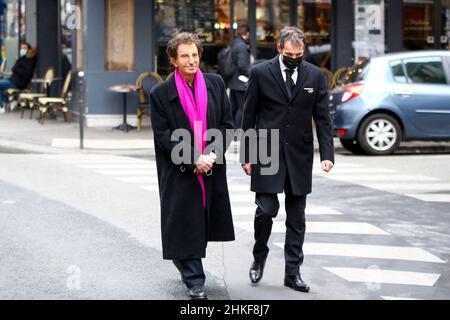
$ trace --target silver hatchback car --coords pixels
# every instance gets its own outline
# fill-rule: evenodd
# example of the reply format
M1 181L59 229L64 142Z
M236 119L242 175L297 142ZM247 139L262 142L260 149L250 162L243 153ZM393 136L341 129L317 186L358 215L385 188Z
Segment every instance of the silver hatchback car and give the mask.
M332 91L330 98L330 112L332 116L336 134L340 139L344 147L354 153L363 153L373 155L383 155L395 153L402 141L421 140L450 140L450 51L420 51L416 52L389 54L358 63L347 74L342 85Z

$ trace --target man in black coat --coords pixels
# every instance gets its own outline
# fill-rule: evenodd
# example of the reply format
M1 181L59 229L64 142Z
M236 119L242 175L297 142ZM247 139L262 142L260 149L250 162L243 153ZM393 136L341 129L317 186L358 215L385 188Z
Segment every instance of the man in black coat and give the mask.
M161 213L161 225L163 256L164 260L172 260L180 272L182 280L187 287L189 298L195 300L208 299L204 289L205 277L202 261L206 256L206 250L208 242L222 242L233 241L235 237L227 180L226 163L224 156L233 136L233 126L230 105L224 81L220 76L212 74L202 74L199 68L203 46L197 36L189 33L179 33L167 44L167 52L172 65L176 68L174 75L152 89L150 94L151 118L154 135L156 160L160 193ZM208 138L215 138L205 141L206 147L204 154L198 153L194 147L195 134L183 104L183 95L178 86L184 81L192 92L193 99L197 102L207 97L207 106L206 121ZM202 97L201 81L197 82L198 77L204 77L204 93L206 97ZM203 186L199 181L199 175L202 176ZM200 105L195 106L199 111Z
M240 79L241 76L248 77L249 75L249 70L251 62L251 57L249 44L250 32L249 25L243 24L238 26L238 36L231 45L231 53L235 71L229 83L230 95L234 124L236 130L241 127L245 92L247 83Z
M310 288L301 278L300 269L304 259L303 246L306 228L305 217L306 197L311 193L313 161L314 156L313 119L316 125L319 143L322 168L325 172L330 172L334 165L334 151L332 130L328 107L328 92L326 79L320 69L302 60L304 52L304 33L296 27L286 27L281 31L280 40L277 46L280 54L276 58L257 65L251 69L249 86L245 96L243 123L243 130L257 129L259 147L264 144L269 144L268 150L274 149L276 154L271 155L278 168L275 174L266 174L267 163L259 157L254 161L250 159L250 153L246 152L243 168L247 175L251 175L251 190L256 193L256 206L255 231L254 262L250 270L250 280L255 284L261 281L269 251L267 244L271 233L273 220L277 215L280 207L277 194L284 192L286 196L285 205L287 214L285 252L286 265L285 272L285 286L301 292L309 292ZM269 135L265 139L264 130Z

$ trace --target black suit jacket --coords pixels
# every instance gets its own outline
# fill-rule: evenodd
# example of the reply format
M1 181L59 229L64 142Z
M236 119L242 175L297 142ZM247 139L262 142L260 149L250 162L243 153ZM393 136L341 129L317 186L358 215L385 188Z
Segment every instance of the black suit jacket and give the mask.
M329 97L326 78L320 69L307 62L303 62L299 68L299 76L291 99L289 99L287 91L280 67L279 56L273 59L257 65L251 69L249 85L245 95L245 102L243 120L243 129L268 129L269 135L267 139L259 136L259 144L269 144L269 151L274 141L270 139L270 132L274 129L279 129L279 147L277 152L279 157L279 171L274 175L261 175L261 169L265 167L259 157L254 164L251 187L253 192L264 193L283 193L286 178L289 177L294 194L301 196L311 193L314 154L313 119L315 121L320 149L321 161L328 160L334 162L334 150L332 129L328 106ZM250 160L247 152L245 162Z

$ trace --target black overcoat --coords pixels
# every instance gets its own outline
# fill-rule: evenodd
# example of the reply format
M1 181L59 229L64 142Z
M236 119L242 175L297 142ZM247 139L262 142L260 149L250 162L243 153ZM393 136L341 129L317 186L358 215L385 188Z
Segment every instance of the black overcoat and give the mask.
M194 151L190 155L191 161L175 164L171 157L173 149L180 143L189 143L189 141L176 142L171 139L172 133L178 129L186 129L191 136L191 147L193 143L193 133L188 119L181 105L174 77L154 87L150 93L151 113L151 118L154 135L156 159L160 194L163 253L164 260L200 259L205 257L207 242L224 241L231 241L235 240L227 180L226 163L214 165L211 177L204 175L205 186L207 197L207 209L203 209L202 192L197 177L194 173ZM225 130L233 128L231 109L224 82L220 76L211 74L205 74L205 79L208 95L208 110L207 115L208 129L220 129L225 136ZM220 159L229 145L224 137L224 143L213 141L207 145L213 146Z
M288 94L280 66L279 56L255 66L251 70L249 83L245 98L243 121L243 129L265 129L269 132L267 140L262 136L258 135L259 143L269 145L268 149L272 148L271 129L279 129L279 146L277 150L279 161L279 170L273 175L261 175L261 168L266 167L259 157L254 161L251 185L251 191L259 193L283 193L286 177L289 177L295 195L302 196L311 193L314 152L313 119L316 124L321 160L331 160L334 164L334 152L332 126L328 108L329 98L326 78L320 69L305 61L300 66L298 80L290 100ZM244 162L250 163L248 148Z

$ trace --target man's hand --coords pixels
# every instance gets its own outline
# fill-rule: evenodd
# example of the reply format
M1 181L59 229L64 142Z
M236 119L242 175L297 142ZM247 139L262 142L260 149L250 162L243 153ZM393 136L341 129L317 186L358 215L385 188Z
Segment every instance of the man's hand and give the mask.
M242 167L247 176L251 176L252 174L252 165L250 164L243 164Z
M205 174L207 173L211 170L213 166L215 161L214 160L211 156L201 155L197 161L195 165L196 167L196 169L194 173L198 173Z
M327 160L322 162L322 170L326 172L327 173L332 172L330 171L334 168L334 164L330 161Z

